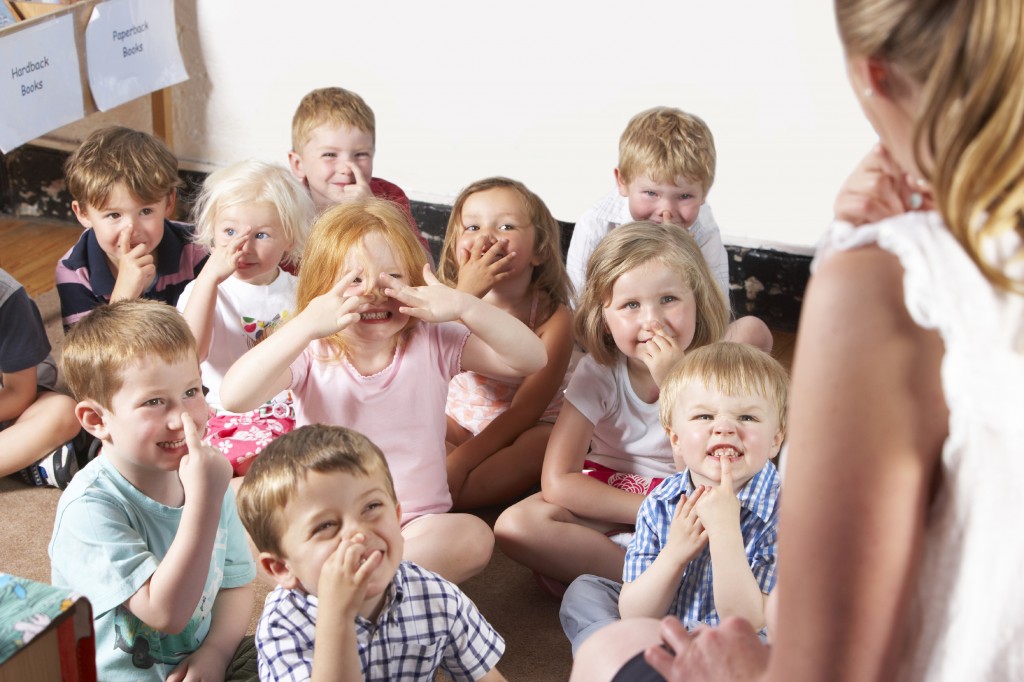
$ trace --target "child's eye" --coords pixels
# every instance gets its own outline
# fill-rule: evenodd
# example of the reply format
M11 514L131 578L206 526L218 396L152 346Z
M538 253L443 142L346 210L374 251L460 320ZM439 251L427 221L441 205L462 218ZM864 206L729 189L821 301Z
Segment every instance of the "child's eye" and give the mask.
M352 285L361 284L362 282L362 278L358 277L357 277L352 280Z
M364 511L368 512L372 512L377 510L383 507L382 503L378 501L374 501L367 504Z
M122 214L114 212L113 212L106 214L105 218L112 220L116 220L120 218Z
M366 158L370 157L370 153L368 152L360 152L355 155L358 158Z
M225 228L223 231L226 236L231 237L235 236L236 232L237 231L233 228Z
M321 158L334 158L337 156L335 152L324 152L321 156Z
M676 296L672 295L666 295L661 298L661 303L666 304L674 302L678 300Z
M639 309L640 305L637 301L628 301L622 307L630 310L634 310Z
M709 414L698 414L693 417L694 420L699 421L708 421L713 420L713 416Z
M163 399L157 398L146 400L143 404L143 406L150 407L154 407L159 406L163 404Z
M313 530L313 535L317 535L324 532L329 530L336 526L336 524L333 520L322 522L316 525Z
M201 388L195 387L186 390L184 394L185 398L190 399L202 394Z
M643 195L648 197L652 197L652 198L657 196L656 192L649 190L643 191Z
M152 208L144 208L140 211L140 215L145 216L151 215L154 211Z
M516 229L514 225L505 223L499 226L499 230L512 230Z
M256 239L267 239L271 236L268 233L264 232L257 232L255 236Z
M679 199L682 200L688 200L692 198L692 194L685 193L679 195Z
M469 232L474 232L479 230L479 227L475 225L469 225L464 227L464 231Z
M758 421L756 417L752 415L741 415L739 418L740 421L751 422L756 422Z
M399 280L403 279L403 275L400 273L389 273L389 277Z

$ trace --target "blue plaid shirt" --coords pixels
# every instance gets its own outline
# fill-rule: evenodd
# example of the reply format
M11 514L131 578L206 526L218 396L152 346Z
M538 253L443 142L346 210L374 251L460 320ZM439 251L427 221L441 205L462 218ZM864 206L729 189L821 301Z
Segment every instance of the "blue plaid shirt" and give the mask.
M769 594L776 584L776 557L778 506L781 479L774 465L770 461L736 494L740 504L740 527L748 560L762 593ZM666 479L645 498L638 513L636 532L626 554L623 577L625 582L632 582L651 565L667 541L671 521L682 494L691 495L695 491L688 470ZM689 628L699 624L718 625L719 617L714 604L710 547L706 546L687 566L669 613L677 616Z
M358 649L363 676L366 681L432 680L437 669L442 668L456 681L478 679L494 667L504 651L504 640L481 615L474 604L458 587L437 575L410 562L401 562L376 622L371 622L360 616L356 617ZM259 659L260 681L309 680L312 674L317 598L297 590L288 590L278 587L268 595L255 635Z

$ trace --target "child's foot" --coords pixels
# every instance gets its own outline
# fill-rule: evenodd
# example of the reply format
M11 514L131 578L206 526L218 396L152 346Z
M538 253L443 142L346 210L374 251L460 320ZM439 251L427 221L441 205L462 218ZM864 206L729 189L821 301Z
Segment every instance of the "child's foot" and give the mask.
M74 474L83 467L95 455L100 441L95 439L83 429L75 438L61 446L34 464L21 470L20 473L23 480L30 485L38 487L51 486L62 490L66 488Z

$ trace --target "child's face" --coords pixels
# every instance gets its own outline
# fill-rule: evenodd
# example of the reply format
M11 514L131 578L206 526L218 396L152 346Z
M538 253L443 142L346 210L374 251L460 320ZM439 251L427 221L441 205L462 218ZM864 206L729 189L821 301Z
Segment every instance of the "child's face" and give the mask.
M180 461L187 452L181 414L187 412L195 423L199 434L204 433L208 417L208 406L202 391L199 364L194 352L190 351L179 360L168 362L157 357L134 363L124 369L123 385L112 397L108 409L89 399L79 404L78 413L87 429L104 443L102 451L125 477L134 482L156 473L177 471Z
M675 339L680 349L688 348L695 334L696 302L692 291L679 273L658 261L651 261L621 275L613 285L610 299L606 303L603 313L605 323L618 349L632 362L638 362L639 352L643 345L658 332Z
M362 254L358 255L355 248L346 260L343 272L339 276L357 267L362 267L363 271L345 291L346 296L366 296L370 300L358 308L360 320L346 329L344 333L355 341L378 341L392 339L404 329L409 320L409 315L399 312L401 303L384 295L385 285L381 283L380 274L385 273L397 278L405 284L409 284L409 276L383 236L378 233L371 233L365 237L361 244Z
M462 230L457 247L469 254L480 240L485 253L491 246L497 245L499 249L497 256L515 252L517 256L508 263L509 271L512 277L525 272L528 278L538 263L534 251L536 230L528 213L525 201L514 189L506 187L497 187L469 195L463 204L460 219ZM505 240L507 244L499 244L500 240Z
M356 183L356 176L352 166L357 167L367 182L371 180L375 147L373 134L365 131L347 126L334 127L327 123L313 129L309 139L301 149L289 153L290 166L294 175L308 185L318 210L346 200L345 187Z
M255 202L232 205L217 212L214 233L214 249L226 248L234 237L248 228L250 232L243 247L242 256L234 274L238 279L254 285L267 285L277 278L279 264L291 245L285 237L276 207L271 202Z
M284 531L280 544L284 557L277 558L264 553L260 559L278 584L288 589L299 589L316 596L331 588L323 583L333 573L323 573L324 565L344 541L350 541L357 534L362 535L364 548L361 559L366 560L375 552L382 552L382 561L370 576L365 595L367 602L374 603L385 591L402 559L404 543L400 526L400 508L388 494L383 475L361 476L338 471L324 472L309 471L281 513Z
M659 224L668 223L689 229L697 219L700 208L706 198L701 184L679 177L672 182L657 182L648 176L639 176L629 183L625 183L616 168L616 180L620 194L628 199L629 211L634 221L646 220Z
M154 203L145 203L133 195L121 181L113 185L103 207L83 206L77 201L72 201L72 208L78 220L84 227L93 229L98 242L116 273L124 245L127 252L141 244L145 255L155 251L161 242L164 231L164 221L173 209L174 193ZM121 245L122 235L126 235L128 243Z
M738 490L750 480L781 447L783 437L779 416L770 401L758 395L729 396L695 382L682 388L676 399L669 436L676 468L680 471L688 467L694 485L716 486L721 480L720 457L729 457L734 484Z

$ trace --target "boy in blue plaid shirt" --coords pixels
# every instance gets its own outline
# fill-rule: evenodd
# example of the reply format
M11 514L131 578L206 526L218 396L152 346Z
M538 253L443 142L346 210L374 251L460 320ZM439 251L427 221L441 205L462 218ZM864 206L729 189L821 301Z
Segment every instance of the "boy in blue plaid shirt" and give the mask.
M726 616L741 616L764 632L766 600L776 581L776 542L780 478L770 458L778 454L783 440L788 378L784 369L766 353L744 344L720 342L686 354L661 387L660 414L670 440L679 473L665 480L645 499L638 514L636 532L626 553L623 584L593 576L582 576L571 585L564 598L560 616L575 653L588 635L619 618L678 616L685 626L713 625Z
M296 430L273 441L251 467L238 494L239 515L260 553L260 563L279 585L267 598L255 635L260 680L431 680L439 668L456 680L504 681L495 667L504 650L504 640L483 618L473 603L458 587L434 573L402 559L401 512L385 457L363 434L338 426L311 425Z

